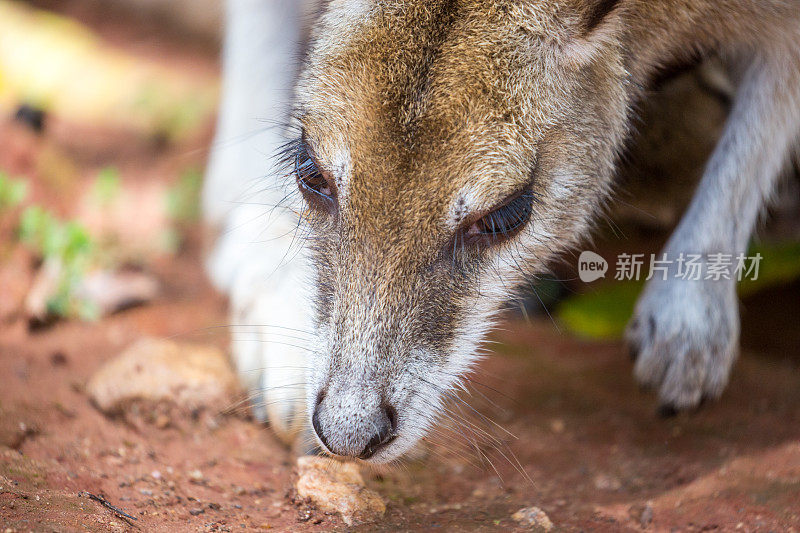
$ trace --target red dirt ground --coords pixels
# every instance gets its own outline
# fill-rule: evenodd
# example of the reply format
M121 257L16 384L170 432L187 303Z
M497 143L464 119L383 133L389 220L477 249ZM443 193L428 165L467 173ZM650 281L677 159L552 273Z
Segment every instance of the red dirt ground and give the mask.
M476 428L478 452L468 442L449 431L433 437L427 454L398 468L371 475L367 483L388 501L385 522L361 527L366 530L508 531L519 527L509 517L521 507L537 506L545 510L560 531L652 531L800 531L800 343L797 338L798 284L759 294L744 303L744 350L724 398L695 413L666 420L656 417L654 396L637 389L631 377L632 364L620 342L583 342L557 330L549 319L511 320L494 337L493 354L480 365L469 401L481 415L465 412ZM226 324L226 302L209 287L200 264L199 230L194 229L179 255L150 259L149 268L164 285L163 295L152 304L113 315L97 323L62 322L32 332L19 314L1 312L0 335L0 531L314 531L346 529L341 520L293 499L293 457L269 432L240 413L184 420L162 429L150 424L133 426L99 413L82 390L89 376L104 362L144 335L228 346L226 334L210 328ZM55 123L45 141L32 139L18 127L0 123L0 143L15 142L16 151L36 155L42 143L57 146L74 159L83 178L113 161L128 179L158 180L189 163L201 163L209 135L181 147L159 148L123 133L91 132L81 137L98 141L75 143L73 126ZM27 254L5 248L0 265L0 287L27 286L33 268ZM213 53L162 38L165 59L205 69L215 66ZM100 495L138 520L127 522L84 493ZM34 173L24 160L0 154L0 169L15 164L14 173ZM47 195L45 190L35 197L69 213L68 195ZM488 454L492 462L481 465L480 453ZM509 433L481 419L492 418Z

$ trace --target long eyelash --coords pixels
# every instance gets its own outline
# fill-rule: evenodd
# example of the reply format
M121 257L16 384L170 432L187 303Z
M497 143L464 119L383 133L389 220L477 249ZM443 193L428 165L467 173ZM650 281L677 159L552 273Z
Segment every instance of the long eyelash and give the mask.
M292 173L294 172L294 168L298 155L302 149L304 144L302 137L301 135L288 141L279 147L275 155L275 160L278 166Z
M330 200L332 198L308 185L306 179L319 172L315 164L307 154L304 149L296 154L295 165L295 174L304 190L317 195L326 200Z
M330 202L332 197L323 193L308 184L308 180L314 178L315 174L321 173L316 164L310 156L308 150L305 140L302 135L289 141L280 147L276 155L278 162L282 167L287 169L289 176L293 176L299 183L300 187L307 193L312 193L325 202Z
M505 236L519 229L527 223L533 211L533 204L535 197L533 192L528 191L517 197L506 205L487 215L483 218L482 223L483 227L488 227L489 231L482 231L481 234L488 236Z

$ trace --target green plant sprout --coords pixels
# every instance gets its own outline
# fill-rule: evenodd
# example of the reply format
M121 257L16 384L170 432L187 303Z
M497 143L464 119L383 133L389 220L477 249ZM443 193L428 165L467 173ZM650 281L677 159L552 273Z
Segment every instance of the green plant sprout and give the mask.
M202 186L202 173L195 168L190 168L182 172L177 182L168 190L166 199L167 203L167 212L173 221L179 223L186 223L195 221L199 217L200 193Z
M58 274L57 287L55 292L47 301L47 311L55 316L70 317L78 317L84 320L95 320L98 316L98 310L90 303L80 299L76 295L78 287L93 263L96 248L86 228L74 221L62 221L40 206L30 206L24 210L20 217L19 230L20 241L41 257L45 264L54 265L54 269Z
M20 179L12 179L6 174L0 171L0 212L12 209L18 206L27 198L28 192L28 182Z

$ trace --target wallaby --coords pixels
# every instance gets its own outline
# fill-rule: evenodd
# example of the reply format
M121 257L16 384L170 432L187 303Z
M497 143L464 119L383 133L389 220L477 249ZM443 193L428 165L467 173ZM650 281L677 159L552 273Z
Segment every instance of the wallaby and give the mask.
M727 125L688 210L663 252L671 254L745 253L753 227L800 135L800 3L796 0L348 0L228 0L221 113L204 196L206 216L220 235L208 265L214 281L231 296L234 356L244 383L254 394L254 411L288 441L307 426L324 452L383 464L402 456L435 424L447 395L476 361L476 351L505 300L528 277L545 271L551 258L580 242L611 195L617 159L628 138L637 103L661 68L712 53L723 57L738 83ZM679 411L721 395L738 350L739 324L735 280L651 279L637 306L626 337L636 355L635 374L639 381L658 390L662 404ZM280 153L284 166L269 164L272 153Z

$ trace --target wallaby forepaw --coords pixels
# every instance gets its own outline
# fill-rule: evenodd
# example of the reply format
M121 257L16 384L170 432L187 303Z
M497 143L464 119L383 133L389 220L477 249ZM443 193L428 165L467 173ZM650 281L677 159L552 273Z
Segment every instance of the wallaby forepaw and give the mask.
M632 320L626 332L626 339L635 360L635 375L640 384L658 391L661 407L659 412L666 415L696 408L705 400L718 399L727 384L731 368L738 352L739 324L734 284L717 281L690 281L678 280L655 280L650 282L638 303Z
M300 327L303 323L301 319L293 320L290 314L284 315L285 325L275 324L275 312L265 312L279 307L289 311L287 304L262 295L249 305L234 310L233 319L236 324L232 331L232 356L242 384L246 390L251 413L256 420L267 424L283 442L294 447L298 446L297 440L303 438L303 428L308 427L306 412L306 356L308 348L307 334Z

